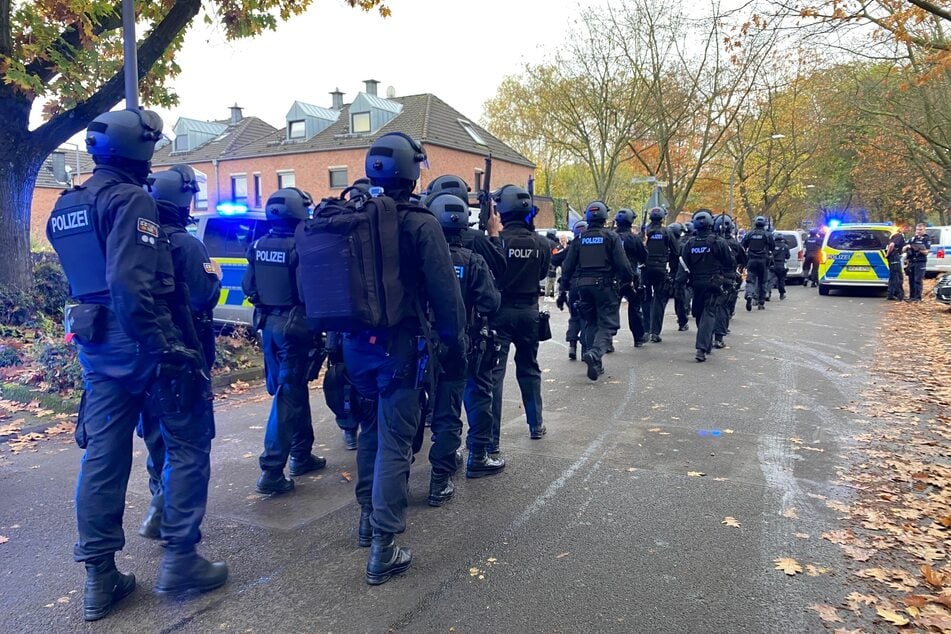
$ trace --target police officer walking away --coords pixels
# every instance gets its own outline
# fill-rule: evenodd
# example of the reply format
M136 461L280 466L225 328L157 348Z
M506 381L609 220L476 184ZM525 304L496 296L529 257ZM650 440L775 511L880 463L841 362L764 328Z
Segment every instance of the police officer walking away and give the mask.
M410 316L388 326L349 333L344 337L344 357L350 378L358 394L360 434L357 455L358 476L355 496L361 508L358 536L360 546L371 546L365 577L368 584L377 586L406 571L413 560L410 550L396 546L395 535L406 530L407 486L414 439L421 421L419 372L426 369L425 352L417 347L430 327L422 311L410 312ZM404 134L396 132L383 135L372 143L365 160L365 170L374 187L382 187L385 196L393 199L399 212L398 235L389 237L399 242L399 263L398 280L405 307L429 305L433 318L433 328L443 350L441 366L450 379L457 379L465 374L465 313L458 282L452 267L449 248L437 219L427 210L410 202L426 155L419 143ZM317 283L321 280L303 280L303 284Z
M493 282L491 273L484 259L472 251L462 246L462 232L468 228L468 205L462 198L444 192L429 201L429 209L439 220L449 245L452 263L458 279L466 314L466 327L470 340L467 376L456 376L444 371L437 381L434 398L432 424L433 443L428 454L432 469L428 502L430 506L440 506L454 495L452 476L457 470L456 453L461 444L462 421L461 416L462 401L467 380L474 380L477 370L486 362L494 365L494 354L487 327L488 320L499 308L501 297ZM470 455L467 467L467 477L480 477L500 472L504 466L504 461L491 458L488 453L491 443L492 428L488 421L476 419L477 426L470 425L468 444Z
M551 257L550 242L530 229L535 212L531 195L523 188L510 184L493 191L492 199L504 225L501 237L507 261L505 273L497 282L501 295L501 307L490 325L496 332L498 351L498 363L493 370L493 389L491 400L487 402L479 395L474 400L475 409L480 420L475 424L483 424L481 418L491 414L492 434L491 450L499 451L502 408L502 396L508 356L511 346L515 346L516 379L519 387L531 438L540 440L547 432L543 422L541 387L541 371L537 361L540 316L538 306L539 282L547 277Z
M642 276L645 287L645 298L644 311L645 327L649 334L649 342L660 343L664 315L667 303L673 292L673 284L670 262L679 258L678 247L670 233L662 224L666 212L663 208L655 207L649 211L649 223L643 232L647 255L647 259Z
M748 259L747 268L746 303L747 312L751 310L754 300L760 310L765 309L769 263L770 258L775 246L772 236L766 229L768 220L762 216L757 216L754 220L754 228L745 235L742 242L742 247L746 250Z
M813 228L809 230L808 235L804 242L803 286L810 282L813 288L817 287L818 283L818 273L820 261L820 253L822 245L822 237L817 229Z
M295 477L324 468L327 460L312 454L314 435L309 400L307 368L316 347L313 335L308 328L298 285L298 258L293 234L298 223L307 219L312 197L296 188L283 188L269 196L265 209L272 226L267 235L255 241L248 250L248 265L242 283L243 291L255 308L255 329L262 332L262 347L265 360L266 388L273 399L264 438L264 450L259 459L261 474L256 486L257 492L265 494L281 494L294 490L294 481L284 476L284 467L290 457L289 475Z
M773 232L774 246L772 253L771 264L776 287L779 292L780 300L784 300L786 296L786 279L787 275L786 262L790 257L790 251L784 235L778 232Z
M643 320L642 309L642 289L639 269L647 260L647 251L639 237L633 234L633 223L636 218L635 212L628 208L621 208L615 216L615 230L620 238L626 255L632 268L633 278L631 284L622 286L620 290L620 297L627 299L628 320L635 347L641 347L645 341L646 331Z
M582 343L582 356L585 352L584 343L581 334L583 327L583 320L578 307L579 297L577 288L572 287L567 291L563 290L568 284L564 274L563 263L562 259L562 275L560 279L560 290L556 305L562 312L567 304L569 311L569 315L566 333L566 341L569 345L568 358L571 362L577 360L577 346L580 339ZM588 229L588 222L579 219L573 226L574 239L563 253L566 259L571 250L581 247L579 237Z
M618 234L605 228L609 210L602 201L593 201L586 209L587 230L581 235L579 248L570 251L563 267L563 281L578 288L584 321L583 336L586 350L582 358L586 364L588 379L595 380L604 373L602 358L610 346L612 338L619 328L619 297L616 282L623 286L631 284L633 280L633 271Z
M918 223L915 229L915 234L904 247L907 253L909 285L909 302L922 301L923 281L926 269L927 258L931 248L931 240L926 231L925 223Z
M901 230L894 232L890 238L885 251L889 267L889 280L887 294L887 300L903 301L905 297L904 292L904 277L901 258L907 243Z
M713 233L714 221L711 213L704 208L694 213L693 220L696 235L688 240L683 248L678 275L682 280L686 277L693 289L692 314L697 321L696 352L695 358L699 362L704 362L707 354L712 351L717 308L718 304L723 299L723 286L727 275L735 268L735 263L726 242Z
M733 234L734 226L731 216L722 214L715 219L714 233L727 243L734 261L735 265L730 271L726 272L725 295L718 304L717 317L714 333L714 348L722 349L726 347L723 339L730 332L729 325L735 311L735 307L738 297L738 292L742 278L739 270L745 267L747 263L746 253Z
M675 312L678 323L678 331L689 331L690 292L690 288L685 285L675 285L674 290L674 302ZM667 226L675 245L676 260L670 264L671 271L676 272L679 265L679 255L683 245L687 239L683 225L675 222Z
M215 358L215 334L213 324L213 310L219 301L221 286L217 268L210 259L203 243L185 229L190 217L191 200L199 189L194 171L189 165L180 164L148 178L149 189L156 204L160 226L169 240L176 287L182 289L179 297L189 303L170 307L181 312L179 321L184 324L183 335L187 346L202 353L205 374L210 377ZM148 449L147 467L149 474L149 485L153 498L138 534L150 539L160 539L164 496L162 492L162 473L165 461L165 447L159 422L147 409L142 413L141 432ZM189 332L188 321L193 326Z
M153 112L139 109L101 113L87 128L86 145L96 164L92 177L61 195L47 224L47 235L60 259L75 303L66 310L67 331L77 347L84 374L85 389L76 429L77 444L85 449L76 490L76 508L79 537L74 549L74 560L85 563L84 618L88 621L100 619L135 588L135 576L118 572L113 555L125 546L122 525L126 489L132 462L132 437L140 414L147 405L158 415L167 453L163 484L165 495L161 533L167 544L155 590L170 594L211 590L224 584L229 573L225 563L210 563L195 553L207 499L210 445L213 432L209 383L203 375L201 355L184 347L179 324L174 321L168 304L175 301L175 286L167 239L160 229L154 201L144 190L154 147L162 132L162 120Z

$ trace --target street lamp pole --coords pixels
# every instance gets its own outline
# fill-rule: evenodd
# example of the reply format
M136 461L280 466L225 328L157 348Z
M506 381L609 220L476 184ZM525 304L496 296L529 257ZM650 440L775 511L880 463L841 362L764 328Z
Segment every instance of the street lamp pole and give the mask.
M734 190L736 173L741 157L744 161L746 157L754 149L762 143L785 138L785 134L776 133L753 144L734 159L734 162L729 181L729 215L734 218Z

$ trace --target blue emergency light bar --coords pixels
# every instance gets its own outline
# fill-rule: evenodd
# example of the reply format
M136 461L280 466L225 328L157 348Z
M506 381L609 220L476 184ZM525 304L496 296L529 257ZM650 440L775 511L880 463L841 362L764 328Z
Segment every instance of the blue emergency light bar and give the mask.
M217 205L216 209L219 215L229 216L246 214L248 210L247 205L228 201L226 202L222 202Z

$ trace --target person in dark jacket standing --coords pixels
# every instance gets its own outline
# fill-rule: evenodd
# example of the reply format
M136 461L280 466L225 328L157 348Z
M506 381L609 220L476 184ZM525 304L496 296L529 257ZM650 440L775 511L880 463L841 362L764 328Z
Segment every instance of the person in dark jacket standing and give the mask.
M823 239L818 229L813 228L809 230L808 235L804 242L803 286L811 282L811 285L814 289L818 284L818 273L820 261L820 253L822 246Z
M720 349L725 348L724 338L730 331L730 321L734 314L738 295L739 284L742 279L740 269L744 268L747 261L745 252L738 240L734 237L733 233L735 226L730 216L722 214L715 219L714 233L727 243L736 266L725 274L726 280L725 284L726 294L717 305L717 318L714 331L714 348Z
M569 345L568 358L571 362L577 360L577 345L580 340L582 344L582 356L586 350L581 335L583 328L583 318L577 304L580 299L577 288L570 288L567 293L560 291L556 304L559 310L563 311L566 305L569 310L569 315L566 333L566 341ZM580 248L580 242L578 238L588 229L588 222L579 219L573 226L574 239L563 252L565 258L561 261L562 273L558 288L563 289L568 284L564 277L564 271L563 267L564 261L572 249Z
M773 232L774 246L771 261L772 271L776 287L779 293L780 300L784 300L786 296L786 278L787 274L786 263L791 254L784 235L778 232ZM768 294L772 291L770 288Z
M767 230L767 219L762 216L757 216L754 221L754 228L745 235L742 242L742 247L746 250L748 259L747 270L746 301L746 310L750 311L755 301L759 310L765 309L768 275L770 258L775 246L772 236Z
M85 386L75 433L77 444L84 449L74 500L79 534L73 557L87 568L82 611L86 621L99 620L135 589L135 576L117 571L114 554L126 544L122 527L126 489L132 463L132 437L142 411L148 406L158 416L168 455L162 482L165 495L161 533L167 545L156 582L156 591L172 595L211 590L224 584L229 574L225 563L210 563L195 552L207 499L210 444L214 431L210 411L210 382L204 374L201 354L187 347L171 307L181 305L180 289L176 289L168 239L161 230L154 201L144 190L155 145L162 135L162 121L153 111L125 110L99 114L87 128L86 145L96 164L92 177L60 195L47 224L47 236L62 264L73 303L66 308L66 335L77 345Z
M696 235L688 240L683 248L678 275L682 281L685 277L694 290L693 302L691 311L697 323L696 350L696 361L701 362L706 361L706 355L711 352L713 344L717 307L723 296L723 287L729 274L735 269L735 264L726 241L713 234L714 222L712 213L704 208L694 213L693 220Z
M640 267L647 262L647 251L639 237L633 234L633 224L636 219L636 214L630 208L621 208L615 215L615 230L620 238L626 255L631 266L633 278L631 283L620 288L620 297L627 300L628 321L635 347L640 347L646 342L646 332L642 312L642 300L643 291L640 276Z
M927 258L931 248L931 240L926 231L926 226L923 222L916 225L915 234L907 243L904 248L907 254L909 285L909 296L908 301L913 302L922 301L923 281L926 269Z
M192 346L202 353L206 375L210 377L215 358L215 336L212 313L219 300L221 287L218 267L212 262L203 243L185 229L190 217L191 200L199 189L194 171L189 165L174 165L169 170L153 175L148 180L148 187L156 203L160 225L169 241L176 286L183 289L188 301L187 314L184 306L178 308L183 311L181 322L190 321L193 326L192 332L184 333L186 341L194 337ZM162 491L162 473L165 461L165 444L162 438L160 422L146 409L142 415L139 432L148 447L147 469L149 474L149 486L153 498L138 534L150 539L161 539L161 521L164 504L164 495Z
M904 290L904 276L902 266L902 256L906 242L902 230L894 232L890 238L887 246L885 252L889 267L889 279L887 295L887 300L899 301L903 301L905 297Z
M655 207L649 211L649 223L642 233L647 253L647 258L642 275L645 288L645 296L644 311L645 327L649 334L649 342L660 343L665 309L674 289L670 263L679 257L678 247L670 233L662 224L667 212L663 208Z
M273 398L264 438L264 450L259 459L261 474L256 486L257 492L265 494L283 494L294 489L294 480L284 477L284 468L290 458L289 474L292 478L325 468L327 460L311 453L314 443L314 434L309 399L307 369L310 358L318 347L308 327L298 284L298 259L294 237L297 224L307 219L312 200L308 194L296 188L283 188L269 196L265 209L272 226L267 235L254 242L248 250L248 265L242 283L243 291L255 308L255 329L261 331L268 392Z
M570 251L563 268L563 282L578 288L585 323L583 333L586 350L582 358L586 364L588 379L595 380L604 373L602 358L610 346L612 338L619 328L619 297L616 284L622 286L631 284L633 280L633 271L618 234L605 228L609 213L607 206L601 201L593 201L586 209L587 230L578 239L580 243L579 248Z
M689 330L689 319L691 296L691 290L689 286L675 284L674 291L674 306L678 324L678 331L685 331ZM683 245L687 239L683 225L679 223L672 223L667 227L675 244L674 259L670 262L669 267L672 272L676 272L678 268L680 253Z

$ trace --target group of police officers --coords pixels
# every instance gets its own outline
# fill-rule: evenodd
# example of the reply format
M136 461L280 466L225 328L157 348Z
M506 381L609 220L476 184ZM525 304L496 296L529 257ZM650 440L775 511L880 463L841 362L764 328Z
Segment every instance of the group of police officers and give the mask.
M326 460L315 453L308 385L328 358L325 385L348 449L357 449L358 546L369 547L366 583L378 585L409 568L413 554L394 539L405 530L409 471L427 422L432 434L429 504L439 507L453 497L455 472L464 464L467 479L487 477L505 469L501 440L502 390L511 347L530 439L545 437L538 347L550 334L547 313L539 310L539 286L553 265L550 241L535 232L533 196L523 187L508 184L490 193L493 209L484 232L469 227L469 186L452 174L435 178L420 198L414 194L425 152L415 140L399 132L380 136L366 153L366 176L347 192L385 192L398 211L399 285L411 304L423 308L410 317L384 327L339 333L313 332L304 310L303 289L322 282L301 274L294 234L313 212L314 200L296 187L277 190L266 203L270 232L250 246L243 290L255 307L254 328L261 333L267 388L273 399L265 434L257 491L280 495L294 489L293 478L325 468ZM155 590L174 597L212 590L227 582L228 565L207 561L195 552L207 499L214 420L210 375L215 353L211 313L220 292L220 273L200 242L184 229L197 184L193 170L182 164L151 176L150 159L163 130L160 117L144 109L100 114L87 128L86 145L96 164L92 177L62 194L53 211L46 231L68 278L72 303L66 308L67 335L77 346L86 384L75 436L84 453L75 494L79 537L73 555L86 566L84 617L99 620L135 588L135 578L116 569L114 554L125 546L122 522L135 430L146 440L152 502L139 533L166 543ZM731 217L700 209L688 225L663 225L664 209L651 209L648 224L635 234L636 213L626 208L615 213L612 229L607 204L591 202L567 249L555 249L555 267L562 267L557 307L569 307L569 359L576 360L578 340L589 379L597 381L620 325L620 302L625 299L634 346L659 342L666 304L673 297L680 331L689 329L688 312L697 320L696 359L703 362L714 347L724 348L744 266L754 279L757 304L762 308L769 266L786 258L761 221L739 244ZM431 385L419 380L430 353L438 370ZM462 456L463 406L469 427Z

